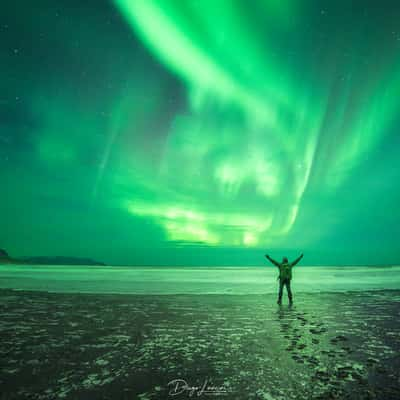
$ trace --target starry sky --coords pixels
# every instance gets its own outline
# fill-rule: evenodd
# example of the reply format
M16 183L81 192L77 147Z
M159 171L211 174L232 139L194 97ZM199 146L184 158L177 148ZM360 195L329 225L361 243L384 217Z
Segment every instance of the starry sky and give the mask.
M400 204L400 5L398 1L342 0L72 0L4 1L0 5L0 246L14 256L45 255L88 257L112 264L137 265L263 265L265 252L277 258L305 253L303 265L399 264Z

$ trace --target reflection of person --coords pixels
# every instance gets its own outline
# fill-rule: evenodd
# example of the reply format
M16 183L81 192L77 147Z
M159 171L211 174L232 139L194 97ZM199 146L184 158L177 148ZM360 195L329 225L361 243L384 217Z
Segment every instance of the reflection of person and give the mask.
M297 259L290 263L287 258L288 257L283 257L282 262L280 263L272 259L269 255L265 255L266 258L279 268L279 287L278 304L280 305L282 304L282 300L283 286L286 286L287 291L289 300L289 304L292 305L293 303L293 298L291 290L290 284L292 277L292 267L296 265L300 261L304 254L301 254Z

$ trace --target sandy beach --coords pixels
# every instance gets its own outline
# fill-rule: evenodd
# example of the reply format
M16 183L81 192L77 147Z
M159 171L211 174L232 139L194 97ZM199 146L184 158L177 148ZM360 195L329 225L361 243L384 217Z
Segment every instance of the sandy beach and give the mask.
M274 294L236 295L152 295L53 293L1 289L0 296L1 373L0 377L1 399L156 399L177 398L278 399L400 399L400 290L335 293L296 293L294 306L277 306Z

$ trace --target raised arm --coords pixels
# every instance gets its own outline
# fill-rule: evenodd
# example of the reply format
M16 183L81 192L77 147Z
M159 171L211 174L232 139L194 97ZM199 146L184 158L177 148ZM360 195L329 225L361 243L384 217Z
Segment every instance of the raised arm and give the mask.
M300 256L291 263L291 266L294 266L302 259L303 255L302 253Z
M279 263L271 258L268 254L264 256L266 257L266 258L275 265L279 267Z

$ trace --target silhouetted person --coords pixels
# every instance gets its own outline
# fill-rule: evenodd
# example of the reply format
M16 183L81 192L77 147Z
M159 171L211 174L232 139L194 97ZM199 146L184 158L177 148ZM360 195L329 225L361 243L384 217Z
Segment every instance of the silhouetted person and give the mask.
M280 305L282 304L282 300L283 286L286 286L287 291L289 300L289 304L292 305L293 303L293 298L291 290L290 284L292 277L292 267L296 265L300 261L304 254L301 254L297 259L290 263L287 258L288 257L283 257L282 262L280 263L272 259L269 255L265 255L266 258L279 268L279 287L278 304Z

